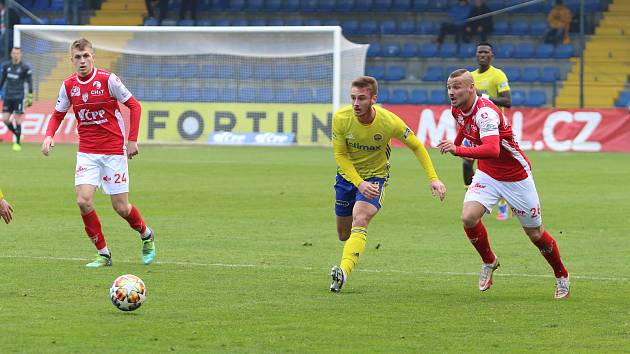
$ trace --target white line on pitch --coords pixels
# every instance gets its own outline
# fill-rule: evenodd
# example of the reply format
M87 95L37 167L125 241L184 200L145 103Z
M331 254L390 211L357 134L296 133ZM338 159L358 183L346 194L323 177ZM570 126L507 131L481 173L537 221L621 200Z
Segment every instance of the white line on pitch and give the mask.
M285 266L246 264L210 263L170 261L156 261L155 264L206 267L246 268L262 267L263 268L290 268ZM454 276L478 276L478 273L468 272L411 271L403 270L357 269L358 272L375 273L390 273L413 274L441 275ZM14 256L7 255L5 256L0 256L0 258L11 259L36 259L58 261L89 261L92 260L88 258L72 257L29 256L22 256L18 255ZM580 279L602 281L630 281L630 278L624 277L601 277L582 275L571 275L571 279ZM530 277L553 278L553 275L528 274L512 273L495 273L494 276L503 277ZM118 260L117 258L116 263L139 263L135 261ZM308 270L316 270L312 267L293 267Z

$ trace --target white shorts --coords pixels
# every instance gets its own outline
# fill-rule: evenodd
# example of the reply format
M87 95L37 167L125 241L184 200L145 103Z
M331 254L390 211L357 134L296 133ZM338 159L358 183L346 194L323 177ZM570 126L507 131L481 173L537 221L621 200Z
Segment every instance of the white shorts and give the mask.
M475 201L481 203L487 210L487 214L491 213L493 208L502 196L510 206L513 213L519 220L523 227L537 227L542 225L542 218L540 210L540 204L536 188L533 179L531 175L525 179L517 182L508 182L498 181L482 171L477 169L473 178L472 182L465 195L464 202Z
M127 155L116 155L94 154L77 152L77 162L75 172L75 186L86 184L101 187L104 193L108 195L120 194L129 192L129 181Z

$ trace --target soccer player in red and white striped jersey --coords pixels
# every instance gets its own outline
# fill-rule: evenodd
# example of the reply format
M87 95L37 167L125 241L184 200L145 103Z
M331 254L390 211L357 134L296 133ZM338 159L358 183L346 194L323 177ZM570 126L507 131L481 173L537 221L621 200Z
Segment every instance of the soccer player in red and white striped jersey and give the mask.
M76 72L65 79L61 86L54 112L49 122L41 153L48 156L54 144L54 135L71 106L78 122L79 148L75 173L75 187L78 204L88 237L96 246L98 253L94 261L85 265L93 268L112 265L111 254L107 246L100 222L93 206L94 195L97 188L101 187L104 193L110 195L113 207L120 216L127 220L130 226L139 233L142 241L142 252L144 265L152 263L155 257L154 232L145 223L137 208L128 202L129 177L127 160L138 154L137 140L141 110L141 106L115 74L94 67L95 56L92 44L86 39L80 39L73 42L70 48L71 60ZM122 103L130 109L130 124L128 138L125 133L125 126L118 102Z
M443 140L437 145L442 153L450 153L456 156L478 159L478 168L467 191L461 216L465 232L483 260L479 280L479 290L486 291L492 284L492 275L499 265L498 259L490 247L486 230L482 222L483 215L490 213L501 197L505 198L529 238L538 248L553 270L556 278L556 289L554 297L560 299L569 297L569 274L562 262L556 241L543 227L539 199L532 175L531 164L516 142L510 125L500 109L488 99L477 96L473 77L466 69L460 69L451 73L447 82L447 87L452 106L451 110L457 126L457 134L454 142ZM472 147L460 146L464 138L472 143Z

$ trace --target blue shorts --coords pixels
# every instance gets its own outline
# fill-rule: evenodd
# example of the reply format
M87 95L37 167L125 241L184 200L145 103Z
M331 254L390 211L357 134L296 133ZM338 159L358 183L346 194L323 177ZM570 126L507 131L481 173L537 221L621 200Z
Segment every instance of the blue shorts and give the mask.
M354 205L357 201L362 201L367 202L373 205L378 209L380 209L383 196L383 189L387 180L386 178L379 178L375 177L366 179L366 181L378 184L379 190L379 195L373 199L369 199L363 195L358 190L358 188L338 174L337 173L335 188L336 195L335 208L335 212L337 216L351 216Z

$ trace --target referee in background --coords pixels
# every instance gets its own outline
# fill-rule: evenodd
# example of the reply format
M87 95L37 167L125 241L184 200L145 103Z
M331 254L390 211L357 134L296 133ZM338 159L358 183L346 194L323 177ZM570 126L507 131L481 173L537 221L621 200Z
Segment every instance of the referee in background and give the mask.
M15 136L15 142L12 147L14 151L21 151L20 139L21 137L21 125L24 118L24 105L29 108L32 104L33 98L32 70L30 66L22 61L22 54L20 48L12 48L10 56L12 60L3 63L0 81L0 89L4 88L3 103L3 112L2 116L4 123L7 127ZM28 94L25 101L24 83L28 83Z

